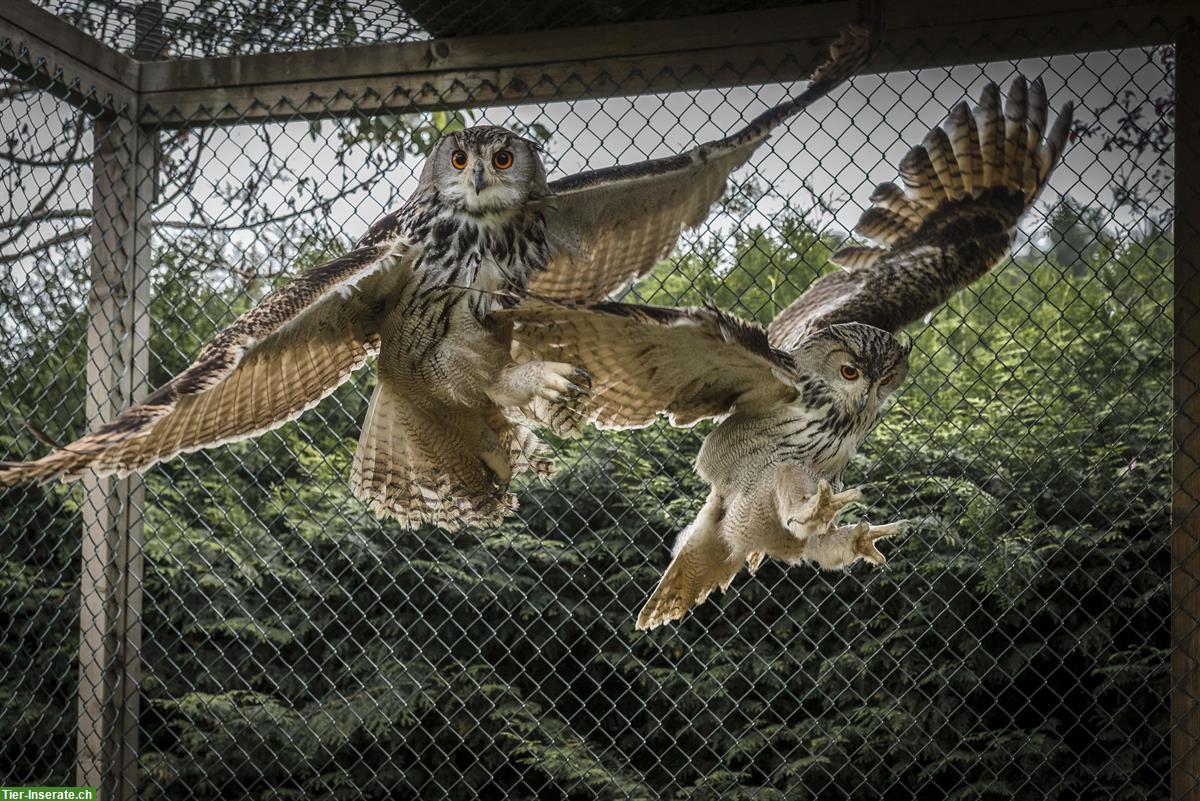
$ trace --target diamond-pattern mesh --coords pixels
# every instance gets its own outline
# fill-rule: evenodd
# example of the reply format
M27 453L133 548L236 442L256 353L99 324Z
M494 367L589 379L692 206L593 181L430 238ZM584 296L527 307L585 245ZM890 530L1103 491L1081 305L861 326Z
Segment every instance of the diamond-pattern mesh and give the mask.
M121 0L36 0L37 4L114 48L129 52L139 45L135 21L149 21L156 49L167 59L277 52L389 42L397 43L476 35L489 35L692 16L811 4L813 0L669 0L650 4L626 0L586 0L572 3L522 0L488 6L469 0L304 0L282 3L265 0L172 0L168 2L128 2Z
M1075 99L1079 124L1065 158L1005 264L916 327L911 377L846 478L867 488L866 517L914 520L906 535L888 544L889 565L832 574L769 563L671 628L638 634L632 619L668 561L671 539L699 511L706 489L690 468L707 428L646 430L556 442L558 475L521 486L517 516L496 530L411 532L377 519L349 493L347 475L373 377L367 369L299 421L250 441L172 460L137 480L86 487L19 487L0 490L0 782L70 785L92 742L75 731L135 726L137 798L1165 798L1173 762L1169 748L1172 408L1174 162L1175 50L1161 47L863 76L789 125L736 174L726 199L631 296L664 305L705 301L766 322L823 270L878 182L895 178L898 159L959 100L1016 74L1044 75L1053 108ZM0 299L0 459L29 459L85 430L88 414L104 416L186 366L211 335L288 275L344 246L409 193L428 145L448 127L489 121L542 139L553 175L671 153L725 133L800 86L773 84L403 115L211 125L194 115L170 132L87 118L47 94L6 82L0 108L4 121ZM199 39L200 15L170 55L224 53ZM240 43L247 51L328 45L333 38L307 38ZM397 21L388 32L357 30L351 42L420 37ZM139 661L137 689L116 681L122 660ZM140 622L140 640L117 635Z

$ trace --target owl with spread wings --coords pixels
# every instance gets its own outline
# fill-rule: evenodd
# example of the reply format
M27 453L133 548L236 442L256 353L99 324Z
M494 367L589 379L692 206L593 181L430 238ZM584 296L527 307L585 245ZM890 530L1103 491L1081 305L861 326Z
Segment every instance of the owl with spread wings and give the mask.
M1011 248L1020 218L1033 204L1061 156L1070 128L1072 105L1066 105L1047 132L1048 101L1042 81L1014 80L1002 111L997 85L987 85L974 112L963 102L902 159L898 169L905 188L889 182L878 186L854 231L877 244L843 247L831 259L845 268L820 277L766 328L712 308L663 308L621 303L567 304L532 299L493 315L513 326L514 349L529 359L555 359L584 368L592 378L592 392L577 405L586 418L602 429L642 428L664 413L678 426L710 418L721 419L700 450L696 470L712 489L698 516L678 537L669 566L636 620L640 630L677 620L719 588L725 590L745 563L752 573L767 555L791 563L810 561L829 569L845 567L861 558L880 565L885 559L875 542L898 531L901 523L838 525L842 508L861 497L859 489L842 490L841 476L851 458L880 417L885 401L905 380L910 346L896 336L901 328L927 314L1000 262Z
M578 419L563 410L587 393L588 375L562 359L512 361L508 327L488 316L509 298L529 291L556 300L601 300L624 288L671 252L682 230L701 224L723 192L728 176L765 142L773 130L848 79L868 58L874 38L864 29L852 26L835 43L803 93L761 114L740 131L676 156L578 174L548 183L537 145L503 128L484 126L451 133L438 142L422 168L416 191L400 208L377 221L347 254L299 274L209 341L191 366L111 421L35 462L0 464L0 482L78 478L85 470L126 475L182 453L253 437L295 418L327 396L373 356L377 356L377 379L353 462L352 487L376 512L412 525L429 522L448 528L495 523L516 504L507 487L514 472L550 470L550 463L530 428Z

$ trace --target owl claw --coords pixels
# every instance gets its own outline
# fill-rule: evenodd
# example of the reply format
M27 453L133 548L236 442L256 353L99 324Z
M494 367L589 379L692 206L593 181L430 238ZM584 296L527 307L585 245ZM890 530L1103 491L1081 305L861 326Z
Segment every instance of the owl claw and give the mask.
M501 374L495 385L489 391L489 396L499 407L519 409L527 408L537 399L553 403L560 402L568 403L588 393L590 385L590 375L572 365L559 362L535 361L508 366Z
M748 554L746 559L749 575L754 576L764 560L766 555L764 551L755 551Z
M833 528L822 534L811 537L804 542L803 556L827 570L846 569L860 558L878 566L886 563L886 558L876 545L877 541L898 533L909 521L899 521L874 527L864 520L855 524Z
M858 487L835 493L827 480L821 479L811 497L802 505L797 514L788 520L788 528L798 537L822 534L833 529L836 519L843 508L851 503L861 500L863 492Z
M848 529L847 533L849 537L853 553L869 562L878 566L886 563L886 556L875 546L878 541L896 534L903 530L909 521L903 520L877 526L870 525L867 521L863 520Z

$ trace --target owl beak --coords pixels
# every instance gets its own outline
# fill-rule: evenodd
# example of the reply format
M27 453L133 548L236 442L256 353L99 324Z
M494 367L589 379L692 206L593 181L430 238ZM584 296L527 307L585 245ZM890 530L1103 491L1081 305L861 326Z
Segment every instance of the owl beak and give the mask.
M861 396L858 403L858 410L860 413L864 411L869 399L870 394L868 391L864 391Z
M484 168L482 164L476 164L473 175L473 184L477 195L486 187L486 181L484 173Z

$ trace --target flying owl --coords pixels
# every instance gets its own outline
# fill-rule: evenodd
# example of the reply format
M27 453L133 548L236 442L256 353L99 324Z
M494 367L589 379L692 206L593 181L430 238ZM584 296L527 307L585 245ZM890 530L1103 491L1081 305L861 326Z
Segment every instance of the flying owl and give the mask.
M507 488L514 472L551 469L531 426L575 419L562 408L587 392L587 374L561 360L512 361L508 329L487 316L509 297L519 297L527 290L552 299L600 300L622 289L670 253L682 230L702 224L733 170L747 161L774 129L849 78L867 59L873 39L865 29L853 26L840 37L804 92L761 115L735 134L671 157L577 174L548 184L537 144L500 127L473 127L440 139L422 168L416 191L400 208L378 220L346 255L306 271L278 289L209 342L192 365L145 399L76 441L36 461L1 466L0 482L78 478L85 470L126 475L177 455L258 435L295 418L327 396L372 356L377 356L377 380L352 464L352 490L378 513L412 525L428 521L449 529L494 523L516 505Z
M885 401L905 379L910 346L895 334L986 273L1010 251L1019 220L1044 187L1064 148L1073 110L1066 104L1046 136L1047 100L1043 83L1018 78L1011 85L1002 115L998 87L987 85L973 114L964 102L955 107L945 128L936 127L902 159L899 171L907 190L888 182L877 187L855 230L878 244L842 248L831 259L846 269L821 276L765 329L713 308L663 308L621 303L568 304L532 299L493 315L513 325L514 348L529 358L554 359L580 366L592 376L592 391L577 408L601 429L641 428L665 413L675 425L688 426L708 417L722 419L700 448L696 470L712 489L699 515L678 537L669 567L636 621L640 630L678 619L717 588L725 589L745 563L752 573L766 555L791 563L811 561L826 569L845 567L861 558L880 565L885 560L875 542L900 530L901 523L838 525L841 509L862 496L858 488L840 491L842 471L880 417Z

